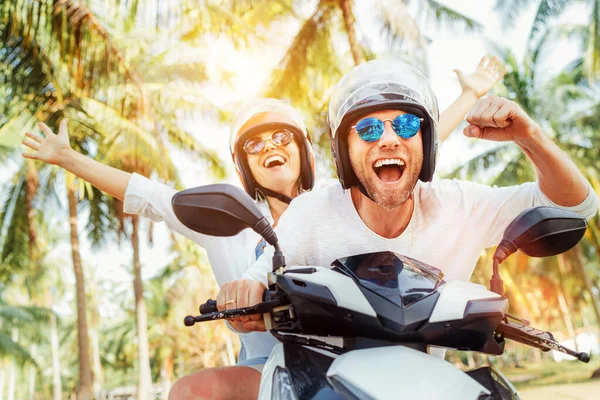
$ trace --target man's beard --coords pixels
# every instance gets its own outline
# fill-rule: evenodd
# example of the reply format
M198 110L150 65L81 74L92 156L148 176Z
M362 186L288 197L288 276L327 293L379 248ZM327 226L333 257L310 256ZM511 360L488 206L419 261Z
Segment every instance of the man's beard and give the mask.
M363 164L359 166L353 164L351 159L351 163L359 182L363 185L367 193L372 200L381 207L387 210L393 210L398 208L404 204L411 196L413 192L420 174L420 169L410 169L406 168L403 172L400 184L393 187L386 187L378 186L375 179L380 179L377 177L372 180L367 178L367 172L363 170L370 167ZM422 159L421 159L418 165L422 165Z

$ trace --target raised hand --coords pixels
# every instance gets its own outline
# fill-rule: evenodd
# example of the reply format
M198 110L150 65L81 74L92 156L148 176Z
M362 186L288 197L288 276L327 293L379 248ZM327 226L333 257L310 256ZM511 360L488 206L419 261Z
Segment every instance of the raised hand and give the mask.
M478 100L467 116L466 120L470 125L464 129L464 136L495 141L513 141L518 143L523 140L530 138L534 132L538 132L540 128L538 124L534 122L518 104L508 99L492 95L490 95L482 99Z
M491 58L484 56L473 74L465 75L461 70L455 69L454 71L457 75L458 79L463 91L471 91L477 98L481 98L485 94L505 75L506 70L502 62L495 56Z
M22 143L31 151L22 153L22 157L42 161L49 164L60 165L60 155L65 152L71 149L67 128L67 119L63 119L60 124L58 134L54 134L48 126L41 122L38 124L40 128L45 134L44 138L37 134L30 132L26 132L26 136Z

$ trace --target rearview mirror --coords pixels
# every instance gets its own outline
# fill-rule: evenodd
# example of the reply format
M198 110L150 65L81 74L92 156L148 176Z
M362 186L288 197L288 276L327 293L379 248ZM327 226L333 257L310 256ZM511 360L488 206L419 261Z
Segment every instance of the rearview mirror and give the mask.
M176 216L185 226L197 232L212 236L233 236L244 229L253 227L264 217L252 199L243 190L228 184L213 184L180 191L172 197L172 206Z
M514 249L511 253L518 249L530 257L546 257L563 253L574 247L582 239L587 227L587 220L578 214L558 208L541 206L526 210L517 216L506 229L501 245L507 246L510 250Z
M582 239L588 225L586 219L575 213L554 207L541 206L522 211L509 225L506 229L502 240L498 246L494 255L493 273L490 283L490 289L502 296L504 292L502 280L498 272L498 265L508 258L511 254L518 250L531 257L545 257L560 254L574 247Z
M251 228L260 235L270 244L276 248L273 258L273 270L285 266L285 259L278 244L278 239L269 222L246 192L234 186L227 184L212 184L182 191L175 194L172 199L172 206L176 216L185 226L197 232L212 236L233 236L247 228Z

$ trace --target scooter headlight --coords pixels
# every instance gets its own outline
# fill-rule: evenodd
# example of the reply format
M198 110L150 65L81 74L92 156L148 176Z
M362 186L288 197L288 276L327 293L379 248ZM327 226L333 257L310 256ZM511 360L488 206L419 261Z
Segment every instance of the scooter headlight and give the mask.
M298 400L292 384L292 381L289 372L286 368L276 367L273 375L272 390L272 400Z

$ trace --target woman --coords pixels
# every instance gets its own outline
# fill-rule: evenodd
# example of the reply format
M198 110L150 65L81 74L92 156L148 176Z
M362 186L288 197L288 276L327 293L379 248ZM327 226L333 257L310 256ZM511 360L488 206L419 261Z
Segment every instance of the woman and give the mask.
M300 115L287 104L275 99L263 99L254 102L239 112L231 128L230 150L238 173L246 191L257 203L274 226L295 196L314 187L314 159L307 130ZM34 152L22 154L26 158L35 159L60 166L112 196L124 201L124 212L144 216L156 221L165 221L170 229L177 231L205 248L219 286L241 278L246 269L260 256L265 245L261 238L251 230L245 230L232 238L212 237L192 232L178 221L171 207L171 199L175 192L172 188L157 182L107 166L74 151L69 144L67 121L62 120L57 136L44 124L39 124L46 138L27 131L23 144ZM240 334L242 349L238 366L204 370L180 379L173 387L169 396L173 399L192 398L257 398L260 370L276 341L268 332ZM477 99L487 92L504 74L502 65L494 58L490 60L484 57L474 73L468 76L456 71L463 91L461 95L440 117L440 140L444 140L462 120Z

